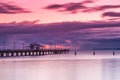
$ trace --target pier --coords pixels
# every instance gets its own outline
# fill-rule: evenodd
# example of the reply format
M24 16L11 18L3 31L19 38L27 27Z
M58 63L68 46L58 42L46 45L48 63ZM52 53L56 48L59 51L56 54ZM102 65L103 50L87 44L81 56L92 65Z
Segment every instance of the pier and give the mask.
M0 58L5 57L14 57L27 56L37 56L48 55L61 54L68 54L69 53L69 49L44 49L32 50L28 49L22 50L23 49L19 50L0 50Z
M7 49L3 48L3 50L0 50L0 58L10 57L14 57L29 56L40 56L47 55L62 54L68 54L69 53L69 49L61 48L62 49L58 48L52 48L54 49L50 48L45 48L45 46L43 45L38 44L34 42L35 43L32 43L27 46L23 46L23 49L16 49L15 47L15 43L14 45L14 49ZM5 47L4 45L3 47Z

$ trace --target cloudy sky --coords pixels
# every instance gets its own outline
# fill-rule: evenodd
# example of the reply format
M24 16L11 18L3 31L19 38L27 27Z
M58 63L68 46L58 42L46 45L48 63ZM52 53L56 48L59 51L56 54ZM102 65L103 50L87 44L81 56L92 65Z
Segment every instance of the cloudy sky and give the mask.
M22 47L22 43L28 44L32 42L36 42L45 45L55 45L55 44L62 47L65 46L70 47L76 49L86 49L107 48L120 48L120 0L0 0L0 47L2 50L4 42L6 46L6 48L12 48L14 42L16 43L16 47L18 48Z

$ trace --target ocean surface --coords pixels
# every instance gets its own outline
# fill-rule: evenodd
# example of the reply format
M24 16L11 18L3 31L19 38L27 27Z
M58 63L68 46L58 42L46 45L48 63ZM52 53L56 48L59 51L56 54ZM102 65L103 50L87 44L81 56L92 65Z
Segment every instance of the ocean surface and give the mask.
M103 51L99 50L101 51L96 51L96 55L93 55L93 51L79 51L75 57L74 52L74 51L69 54L50 55L42 56L27 57L5 58L1 58L0 61L0 80L120 80L120 51L115 51L115 55L113 55L113 51L111 50L107 51Z

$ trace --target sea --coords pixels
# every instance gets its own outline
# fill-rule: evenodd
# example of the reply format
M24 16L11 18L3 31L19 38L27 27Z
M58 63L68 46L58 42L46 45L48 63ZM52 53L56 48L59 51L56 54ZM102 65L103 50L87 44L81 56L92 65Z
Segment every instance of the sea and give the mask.
M73 51L72 51L68 54L59 54L51 55L39 56L21 57L4 58L0 58L0 80L120 80L120 50L118 50L114 51L115 54L113 55L113 50L99 50L95 51L95 55L93 55L93 51L91 50L88 50L84 51L77 51L76 54L77 52L76 56L74 53L76 53Z

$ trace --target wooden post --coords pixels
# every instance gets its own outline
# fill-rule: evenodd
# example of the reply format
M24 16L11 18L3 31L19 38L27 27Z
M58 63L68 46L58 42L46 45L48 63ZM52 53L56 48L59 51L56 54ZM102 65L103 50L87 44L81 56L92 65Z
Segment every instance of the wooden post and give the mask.
M93 53L94 56L96 54L94 50Z
M76 57L77 54L76 50L74 54L75 54Z
M113 55L114 57L115 53L113 50Z

